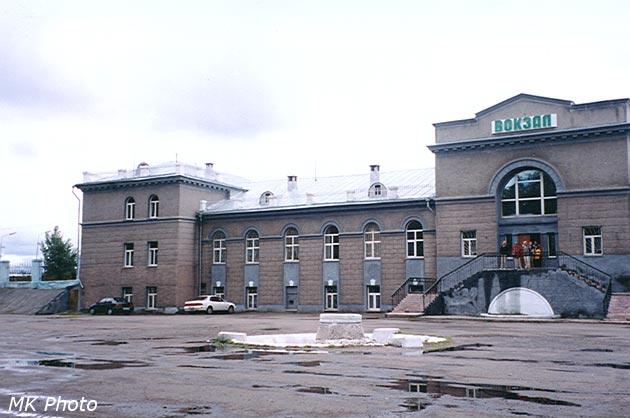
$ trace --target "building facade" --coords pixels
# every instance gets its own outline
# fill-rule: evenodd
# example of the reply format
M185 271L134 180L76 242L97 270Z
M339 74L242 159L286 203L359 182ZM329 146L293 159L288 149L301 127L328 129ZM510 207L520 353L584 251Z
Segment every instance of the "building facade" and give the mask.
M469 295L479 293L470 286L491 286L470 272L471 262L497 253L503 240L510 246L524 241L540 243L545 262L528 273L551 274L542 267L575 271L582 275L577 287L603 279L611 283L600 288L604 313L611 293L628 291L630 270L630 103L628 99L581 104L550 98L521 94L477 113L475 118L435 124L436 143L428 148L435 154L435 169L383 171L376 164L361 175L298 180L294 175L283 181L256 182L216 172L210 163L205 169L176 164L150 167L142 163L137 169L106 174L85 174L83 183L76 186L83 191L83 209L80 277L85 286L83 302L89 304L104 296L122 295L149 309L183 305L184 301L200 293L221 294L243 310L304 311L389 311L401 300L393 295L417 294L437 289L444 312L483 313L489 309L490 299L482 302L454 296L453 289L466 289ZM522 280L496 273L493 279L497 290L528 287L552 301L552 306L579 305L587 295L554 304L574 282L548 292L540 284L524 285ZM454 276L467 283L444 286Z

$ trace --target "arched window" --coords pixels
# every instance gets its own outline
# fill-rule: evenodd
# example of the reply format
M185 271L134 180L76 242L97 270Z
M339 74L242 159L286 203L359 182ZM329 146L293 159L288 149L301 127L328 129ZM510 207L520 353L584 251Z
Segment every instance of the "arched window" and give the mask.
M259 237L258 233L254 230L250 230L246 235L246 263L259 263Z
M417 220L413 220L408 222L406 226L407 258L418 258L424 256L423 239L423 227L421 223Z
M286 229L285 236L285 261L291 262L294 261L299 261L299 240L297 228L291 227Z
M324 234L324 260L329 261L339 260L339 229L332 224L325 229Z
M132 197L128 197L125 202L125 219L128 220L133 220L135 217L135 199Z
M213 236L212 240L213 244L213 264L224 264L226 257L226 248L225 241L226 237L224 233L218 230Z
M269 191L267 191L261 195L259 201L260 205L264 206L268 206L270 204L271 200L273 197L273 193Z
M520 172L513 176L507 183L502 190L501 195L501 209L503 217L507 217L537 215L548 215L557 213L556 187L553 181L549 175L539 170L532 169L528 169Z
M376 259L380 258L380 248L381 244L380 235L380 231L378 225L374 223L369 223L364 230L364 254L366 259Z
M149 218L158 218L159 214L159 199L157 195L151 195L149 199Z
M387 189L380 183L374 183L370 188L368 193L369 197L377 198L380 197L386 197L387 193Z

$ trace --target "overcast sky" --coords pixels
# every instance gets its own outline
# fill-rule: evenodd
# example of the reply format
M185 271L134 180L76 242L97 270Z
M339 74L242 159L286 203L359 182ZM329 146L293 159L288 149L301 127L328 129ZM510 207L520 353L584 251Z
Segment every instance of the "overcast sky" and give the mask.
M108 171L175 160L195 164L214 162L217 170L253 179L284 178L287 174L310 177L364 172L375 162L385 170L434 166L432 154L425 149L434 139L433 122L473 117L474 113L521 92L583 102L629 97L630 43L628 39L629 1L294 1L20 1L0 1L0 203L0 235L17 232L4 240L3 256L12 260L35 256L38 238L56 225L76 244L78 204L71 187L82 180L82 171Z

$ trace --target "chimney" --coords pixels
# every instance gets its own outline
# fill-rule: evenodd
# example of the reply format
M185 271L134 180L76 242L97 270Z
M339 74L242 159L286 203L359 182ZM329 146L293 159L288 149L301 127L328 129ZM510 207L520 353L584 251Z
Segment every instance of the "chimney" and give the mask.
M378 165L370 165L370 184L378 183L379 181L379 174L380 166Z
M347 196L347 201L354 201L355 199L355 191L353 190L349 190L346 192Z
M306 193L306 204L309 205L314 203L314 194L310 193Z
M118 172L118 177L121 178L126 178L127 170L123 169L119 169Z
M398 192L399 188L397 186L393 186L389 188L389 197L394 199L398 198Z
M291 175L288 176L287 189L288 191L292 191L297 190L297 176Z
M206 178L214 178L216 174L215 174L213 166L215 164L211 163L206 163L205 166L205 173L204 173Z

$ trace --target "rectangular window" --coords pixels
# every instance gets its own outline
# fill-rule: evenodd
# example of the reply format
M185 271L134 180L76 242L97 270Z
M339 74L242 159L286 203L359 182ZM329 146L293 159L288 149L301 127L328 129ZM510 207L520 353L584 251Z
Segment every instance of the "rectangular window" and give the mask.
M146 308L149 309L155 309L157 305L157 287L147 287L146 290Z
M299 250L298 235L286 235L285 238L285 261L299 261Z
M380 258L380 248L381 244L379 231L369 230L364 233L364 237L365 249L364 254L366 259L376 259Z
M253 310L257 309L257 302L258 298L257 287L248 287L247 290L247 295L246 308L249 310Z
M125 243L124 246L124 267L133 267L134 259L134 244L132 243Z
M223 299L225 295L225 290L223 286L215 286L213 289L213 295L221 297Z
M223 238L213 239L213 264L225 264L225 252L226 254L225 239Z
M246 239L246 263L259 263L259 237L251 237Z
M338 295L337 286L325 286L325 310L329 311L331 310L336 311L338 308Z
M149 217L152 218L158 218L159 214L159 201L156 196L152 196L149 202Z
M135 203L136 202L131 199L129 200L128 200L126 204L125 215L126 220L133 220L135 217Z
M148 265L151 266L157 266L158 264L158 242L156 241L152 241L148 242Z
M123 287L122 290L122 296L127 302L132 303L133 303L133 292L132 287Z
M381 303L380 300L381 299L380 286L367 286L367 294L368 310L372 311L376 311L380 310Z
M554 258L557 256L556 249L556 234L554 233L548 233L547 236L547 256L550 258Z
M602 234L601 227L597 226L590 226L586 227L583 227L583 235L584 251L584 255L589 255L594 256L603 254L602 243Z
M423 245L423 230L407 230L407 258L419 258L424 256Z
M461 234L462 244L461 242L462 248L462 257L475 257L477 254L477 246L476 231L463 231Z
M339 260L339 234L325 234L325 261L332 261Z

